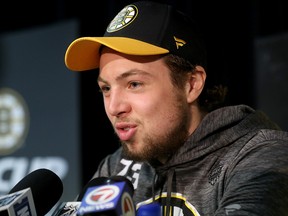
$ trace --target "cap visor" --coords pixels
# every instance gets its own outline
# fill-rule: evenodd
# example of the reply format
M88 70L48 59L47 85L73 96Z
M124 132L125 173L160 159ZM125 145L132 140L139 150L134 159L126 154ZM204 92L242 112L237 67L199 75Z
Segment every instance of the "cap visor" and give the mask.
M112 49L122 53L133 55L153 55L169 53L169 50L160 47L144 42L134 39L122 37L83 37L78 39L77 39L70 44L66 52L65 57L65 63L67 67L71 70L76 71L82 71L94 69L99 67L99 49L102 44Z

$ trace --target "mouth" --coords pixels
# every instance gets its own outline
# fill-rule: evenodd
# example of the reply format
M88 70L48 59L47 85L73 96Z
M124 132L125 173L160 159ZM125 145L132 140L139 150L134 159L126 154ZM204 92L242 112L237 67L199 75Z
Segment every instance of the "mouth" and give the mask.
M135 124L127 123L118 123L115 125L115 129L118 136L121 141L127 141L131 139L132 139L135 134L137 130L136 128L137 128Z

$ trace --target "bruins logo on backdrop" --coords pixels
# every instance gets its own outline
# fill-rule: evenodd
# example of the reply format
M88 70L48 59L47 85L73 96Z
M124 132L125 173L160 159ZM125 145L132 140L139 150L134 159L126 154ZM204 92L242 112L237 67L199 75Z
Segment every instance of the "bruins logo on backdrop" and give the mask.
M131 23L136 17L138 13L138 10L136 6L132 5L128 5L119 12L113 20L112 20L107 28L107 32L114 32L119 30L125 27Z
M182 194L178 193L172 193L171 196L170 204L171 208L170 211L169 216L176 216L174 215L181 216L200 216L200 215L194 206L186 200L186 199ZM162 193L161 196L157 196L156 195L155 200L161 203L162 207L162 215L166 215L167 208L166 204L167 200L167 193L165 192L166 193ZM142 206L150 203L153 201L152 198L150 199L145 201L137 204L137 209Z
M0 155L8 154L12 153L22 145L26 136L28 129L29 122L28 109L24 100L19 93L14 90L7 88L2 88L0 91Z

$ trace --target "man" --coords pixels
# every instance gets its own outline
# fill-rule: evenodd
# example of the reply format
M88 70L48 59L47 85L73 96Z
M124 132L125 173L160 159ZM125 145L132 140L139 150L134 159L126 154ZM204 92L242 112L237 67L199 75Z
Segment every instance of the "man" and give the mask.
M133 199L137 207L153 202L161 202L163 215L258 215L288 215L288 133L281 130L262 113L244 105L232 106L225 105L226 88L222 86L212 86L207 75L206 56L205 49L196 25L187 17L170 6L148 1L141 1L127 6L111 21L103 37L85 37L74 40L67 49L65 60L67 67L74 71L82 71L99 68L98 83L103 94L105 110L122 145L115 153L106 157L99 166L93 177L122 175L132 181L135 190Z

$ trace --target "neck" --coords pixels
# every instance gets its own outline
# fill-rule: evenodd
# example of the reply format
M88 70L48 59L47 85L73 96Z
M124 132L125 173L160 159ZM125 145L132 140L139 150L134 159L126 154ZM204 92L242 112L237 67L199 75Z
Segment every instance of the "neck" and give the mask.
M198 105L192 105L191 108L191 120L189 132L190 135L194 132L199 125L200 123L207 114L208 113L201 110L200 109Z

